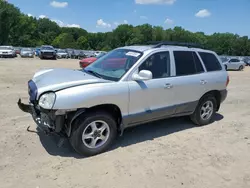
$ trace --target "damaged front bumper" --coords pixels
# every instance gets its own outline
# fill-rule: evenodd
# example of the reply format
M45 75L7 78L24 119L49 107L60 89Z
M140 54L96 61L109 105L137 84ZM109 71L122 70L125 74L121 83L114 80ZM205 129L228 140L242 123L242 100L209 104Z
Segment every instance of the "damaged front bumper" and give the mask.
M17 103L19 108L24 112L29 113L32 115L33 119L37 125L39 129L43 131L48 134L51 133L56 133L60 135L63 135L62 132L63 129L65 124L65 116L64 114L58 115L56 115L56 111L52 110L45 110L38 107L32 103L26 104L22 103L21 99L19 99Z

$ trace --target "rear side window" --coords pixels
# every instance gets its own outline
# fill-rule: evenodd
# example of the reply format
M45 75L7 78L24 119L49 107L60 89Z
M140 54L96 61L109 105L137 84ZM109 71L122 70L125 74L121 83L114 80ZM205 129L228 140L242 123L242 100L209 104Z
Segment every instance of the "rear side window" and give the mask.
M222 68L217 58L214 54L205 52L199 52L199 54L208 72L222 70Z
M199 73L204 72L204 70L200 61L196 53L195 53L191 51L174 51L175 64L176 68L176 76L182 76L195 74Z

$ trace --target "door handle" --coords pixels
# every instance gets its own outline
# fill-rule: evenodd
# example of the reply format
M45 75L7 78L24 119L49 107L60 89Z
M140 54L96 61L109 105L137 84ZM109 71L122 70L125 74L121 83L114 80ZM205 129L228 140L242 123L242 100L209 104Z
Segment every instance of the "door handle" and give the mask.
M207 83L207 81L206 80L202 80L199 82L203 85Z
M164 87L165 89L169 89L173 88L173 85L169 83L166 83Z

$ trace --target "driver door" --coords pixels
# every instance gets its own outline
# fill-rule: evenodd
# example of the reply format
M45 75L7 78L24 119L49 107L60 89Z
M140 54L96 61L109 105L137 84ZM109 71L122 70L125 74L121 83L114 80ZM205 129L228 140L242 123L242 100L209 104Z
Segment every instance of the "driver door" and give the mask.
M149 56L138 68L138 72L142 70L148 70L152 72L153 77L151 80L141 81L128 81L129 88L130 92L129 109L129 115L126 119L126 125L131 126L143 123L154 120L161 119L174 113L175 109L173 105L173 100L174 94L172 88L171 80L170 75L170 55L168 51L158 52Z
M229 62L228 68L231 69L238 69L239 65L238 63L241 62L237 59L231 59Z

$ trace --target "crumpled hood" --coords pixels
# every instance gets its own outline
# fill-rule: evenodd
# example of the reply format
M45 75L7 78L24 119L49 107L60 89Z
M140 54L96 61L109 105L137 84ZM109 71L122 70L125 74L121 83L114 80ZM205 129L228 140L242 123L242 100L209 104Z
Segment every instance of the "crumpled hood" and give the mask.
M81 85L99 83L103 83L112 82L107 80L101 79L91 75L79 70L67 69L63 69L59 68L61 69L50 69L42 70L36 73L32 79L35 83L37 87L38 96L43 93L49 91L55 91L70 87Z

